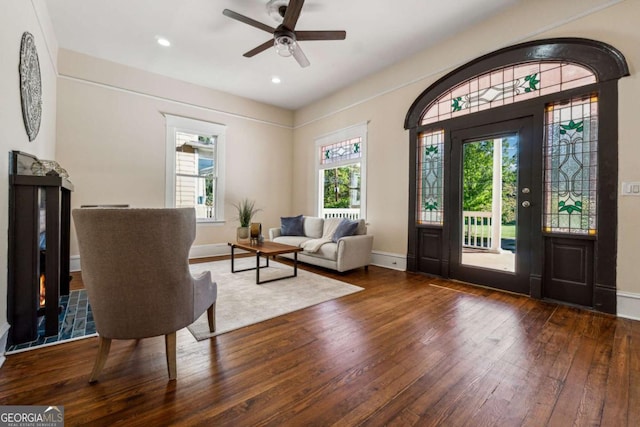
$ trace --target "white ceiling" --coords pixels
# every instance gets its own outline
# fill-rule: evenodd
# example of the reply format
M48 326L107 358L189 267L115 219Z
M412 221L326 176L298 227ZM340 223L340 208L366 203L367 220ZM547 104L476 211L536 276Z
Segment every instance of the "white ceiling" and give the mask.
M249 59L241 55L268 40L269 33L223 16L222 11L227 8L273 27L279 25L266 11L267 0L46 0L47 5L60 47L289 109L297 109L428 47L520 0L306 0L295 30L346 30L347 36L345 41L304 41L299 43L312 65L302 69L292 57L279 57L272 48ZM171 40L172 46L166 49L155 42L158 35ZM272 76L279 76L283 82L278 85L271 83Z

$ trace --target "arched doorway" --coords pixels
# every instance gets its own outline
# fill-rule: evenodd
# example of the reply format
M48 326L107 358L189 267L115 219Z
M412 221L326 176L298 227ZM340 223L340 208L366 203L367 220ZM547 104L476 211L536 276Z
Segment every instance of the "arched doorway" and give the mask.
M422 272L588 307L610 313L616 311L617 147L617 80L629 74L624 55L608 44L586 39L562 38L528 42L496 51L465 64L434 83L417 98L407 113L404 127L410 130L410 179L411 193L408 220L408 270Z

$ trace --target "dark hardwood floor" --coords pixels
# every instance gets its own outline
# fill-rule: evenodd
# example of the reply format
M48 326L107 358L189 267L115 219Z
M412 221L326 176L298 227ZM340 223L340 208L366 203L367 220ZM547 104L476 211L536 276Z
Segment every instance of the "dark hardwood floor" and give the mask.
M178 381L168 382L163 337L134 341L113 341L109 359L98 383L89 386L88 379L97 350L97 337L9 356L0 370L0 405L64 405L66 425L136 425L282 426L337 425L551 426L636 426L640 424L640 323L482 288L372 266L343 275L305 266L304 268L364 287L364 291L197 343L186 328L178 333Z

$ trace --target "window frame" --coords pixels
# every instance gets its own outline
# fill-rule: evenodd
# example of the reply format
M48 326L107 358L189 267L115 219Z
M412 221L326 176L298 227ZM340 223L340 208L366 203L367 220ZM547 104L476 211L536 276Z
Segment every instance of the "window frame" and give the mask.
M213 155L216 162L215 167L216 172L215 181L214 200L218 201L214 206L214 218L196 218L197 223L225 223L224 212L225 188L225 155L226 125L178 116L168 114L164 114L166 121L166 153L165 176L165 206L169 208L175 207L176 191L176 136L178 132L212 136L216 136L215 151Z
M324 182L324 178L323 174L325 169L331 169L346 166L353 164L360 163L360 219L366 219L367 169L366 165L367 151L367 144L368 122L364 122L347 127L315 138L315 187L316 191L315 204L315 211L319 217L323 217L322 213L324 202L323 192ZM355 138L360 138L360 158L334 162L325 165L321 164L320 149L322 147L346 141Z

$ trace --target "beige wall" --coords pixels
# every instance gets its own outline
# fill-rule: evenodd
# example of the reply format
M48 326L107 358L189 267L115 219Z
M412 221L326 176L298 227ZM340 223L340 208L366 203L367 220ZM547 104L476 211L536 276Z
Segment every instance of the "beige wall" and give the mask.
M2 134L0 141L0 198L1 202L0 218L0 338L6 330L7 261L8 247L7 241L8 219L8 153L12 150L18 150L33 154L42 159L53 159L55 151L56 113L56 79L55 60L57 53L57 42L53 33L44 1L3 0L0 16L0 54L3 58L0 62L0 127ZM39 59L42 85L42 119L39 133L34 141L29 142L22 116L18 66L20 61L20 47L22 35L26 31L33 34ZM0 355L5 350L0 348Z
M71 199L73 208L86 204L128 204L134 207L163 207L165 203L165 172L166 130L164 113L226 125L225 185L226 191L225 212L226 224L198 224L195 245L223 243L235 238L238 223L231 203L245 197L256 200L256 207L264 208L254 219L267 225L279 224L280 215L289 213L291 201L292 112L73 52L61 49L59 56L57 160L66 168L76 187ZM72 229L71 256L78 255L77 244Z
M620 181L640 181L640 146L635 141L635 124L640 113L640 81L636 73L640 58L640 27L636 24L640 12L640 0L621 1L575 0L567 1L541 0L523 2L475 27L361 81L318 102L298 110L295 115L293 211L312 215L314 209L314 139L318 136L369 119L367 173L367 219L375 236L374 251L406 255L408 190L408 132L403 129L404 118L413 101L431 84L448 72L470 60L497 49L527 40L551 37L582 37L600 40L611 44L622 51L630 66L631 76L620 80ZM635 224L640 208L640 198L619 197L618 268L618 290L640 293L640 283L635 278L633 254L640 252L640 232Z

